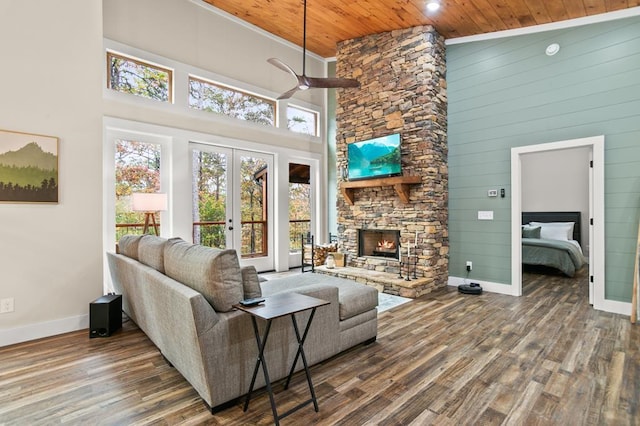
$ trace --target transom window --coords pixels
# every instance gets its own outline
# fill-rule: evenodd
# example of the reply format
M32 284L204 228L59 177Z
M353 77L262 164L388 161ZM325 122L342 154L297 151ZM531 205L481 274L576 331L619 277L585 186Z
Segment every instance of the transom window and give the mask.
M287 108L287 128L294 132L317 136L318 136L318 113L314 111L296 106L289 105Z
M108 74L107 80L107 87L113 90L163 102L172 102L172 97L173 73L171 69L164 68L133 58L107 51Z
M217 113L236 118L271 126L275 126L276 106L275 101L260 97L209 81L193 77L189 77L189 107L196 109Z

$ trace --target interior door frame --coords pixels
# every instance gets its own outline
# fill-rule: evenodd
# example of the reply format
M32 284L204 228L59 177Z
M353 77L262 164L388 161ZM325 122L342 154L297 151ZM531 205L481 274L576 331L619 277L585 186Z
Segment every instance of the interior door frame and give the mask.
M604 221L604 135L591 137L511 148L511 186L512 190L511 209L511 246L512 296L522 296L522 263L521 240L522 188L522 155L531 153L583 147L591 147L593 163L591 184L589 190L592 201L589 222L589 232L592 237L590 241L590 257L593 261L590 265L590 277L593 281L593 305L595 309L603 310L605 301L605 283L604 252L605 248Z

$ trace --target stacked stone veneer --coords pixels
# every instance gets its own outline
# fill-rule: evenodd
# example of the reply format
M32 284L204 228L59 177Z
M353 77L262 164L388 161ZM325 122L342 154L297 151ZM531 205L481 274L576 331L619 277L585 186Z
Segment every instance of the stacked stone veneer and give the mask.
M337 123L337 170L341 171L347 167L347 144L397 132L401 134L402 162L403 174L422 176L422 183L411 186L409 203L403 203L391 186L355 189L355 205L350 205L338 190L337 211L340 250L347 253L348 266L398 274L399 261L374 257L358 257L357 230L361 228L374 229L400 229L402 243L413 242L417 233L417 275L426 284L406 296L416 297L446 285L448 276L448 216L447 117L446 72L444 39L429 25L368 36L339 43L337 57L337 76L358 79L361 85L359 89L338 90L336 119ZM338 172L338 186L342 180ZM406 246L401 251L406 254Z

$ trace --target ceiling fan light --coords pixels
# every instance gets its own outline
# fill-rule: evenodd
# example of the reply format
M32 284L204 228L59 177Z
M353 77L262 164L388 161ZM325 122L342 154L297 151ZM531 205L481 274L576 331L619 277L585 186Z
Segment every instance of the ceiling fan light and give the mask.
M426 5L427 11L430 12L436 12L440 7L441 6L439 1L435 0L430 0Z
M302 90L306 90L309 89L309 86L305 84L302 84L298 86L298 89Z

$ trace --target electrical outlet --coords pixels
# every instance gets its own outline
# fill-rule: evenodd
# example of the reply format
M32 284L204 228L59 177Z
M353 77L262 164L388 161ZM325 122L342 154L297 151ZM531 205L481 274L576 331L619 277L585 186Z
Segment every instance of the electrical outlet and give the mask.
M466 261L466 269L467 271L471 271L472 269L472 261Z
M14 298L7 298L3 299L0 299L0 313L9 313L14 311Z

